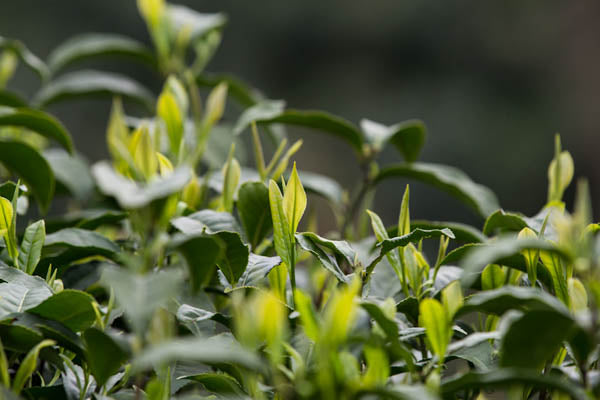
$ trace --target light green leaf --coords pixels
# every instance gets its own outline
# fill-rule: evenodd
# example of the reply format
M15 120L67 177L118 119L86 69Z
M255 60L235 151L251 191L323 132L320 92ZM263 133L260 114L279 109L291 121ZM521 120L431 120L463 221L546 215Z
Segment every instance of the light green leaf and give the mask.
M314 342L318 342L321 332L320 321L315 310L310 297L297 288L294 294L294 302L296 309L300 315L300 319L306 336Z
M506 282L506 274L503 269L499 265L495 264L489 264L483 269L481 277L481 284L482 290L491 290L499 288L503 286Z
M290 234L289 229L290 224L289 223L283 205L283 197L275 181L271 180L269 183L269 198L272 220L274 235L274 244L276 252L281 258L285 264L289 266L292 261L294 248L293 239Z
M450 341L452 332L448 318L443 306L438 300L427 298L420 302L419 311L420 315L419 317L420 325L424 327L426 331L426 335L432 351L438 358L440 363L444 361L447 347Z
M149 64L154 66L155 61L152 52L145 46L141 43L128 37L115 34L103 33L87 33L71 37L54 49L48 57L48 65L52 73L55 74L66 67L79 61L108 56L121 56Z
M551 276L555 294L565 305L569 306L569 296L567 286L567 280L560 255L560 254L555 253L544 250L539 252L541 260Z
M390 178L407 178L416 180L436 187L446 192L460 200L468 206L472 208L481 216L485 218L490 214L500 208L498 201L494 193L488 188L474 182L463 172L456 168L450 166L438 164L416 162L409 164L400 164L382 168L374 179L374 185Z
M157 116L164 122L170 146L171 154L178 155L184 131L184 119L185 115L181 109L175 97L176 96L166 89L165 88L157 100Z
M236 147L232 145L227 163L225 165L222 172L223 178L222 202L223 208L221 211L231 212L233 210L234 198L241 175L241 169L239 163L233 156Z
M18 258L20 268L28 274L32 275L41 257L42 248L44 245L46 233L45 230L45 224L44 220L39 220L26 228L21 244L20 251Z
M442 303L448 317L448 321L452 321L455 314L463 305L464 300L460 283L459 281L455 280L448 285L443 289L441 293Z
M289 229L290 235L294 235L296 233L298 225L305 211L307 203L307 197L297 172L295 163L294 162L293 170L285 189L283 197L283 208L289 223Z
M49 70L43 61L34 54L20 41L0 36L0 49L9 49L15 52L21 61L37 74L41 79L43 81L47 79L49 75Z
M36 345L26 356L21 363L13 380L12 388L15 393L20 394L25 385L27 381L35 371L40 351L46 347L52 346L56 344L56 342L52 340L44 340Z

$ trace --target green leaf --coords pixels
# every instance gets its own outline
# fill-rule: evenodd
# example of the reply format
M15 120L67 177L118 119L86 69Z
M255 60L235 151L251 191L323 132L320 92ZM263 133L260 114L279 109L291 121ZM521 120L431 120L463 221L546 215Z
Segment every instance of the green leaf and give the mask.
M69 154L61 149L49 149L44 151L43 156L49 164L55 177L56 183L56 193L60 192L69 193L79 200L85 200L91 197L94 191L94 181L89 171L89 167L87 163L82 157L77 154Z
M42 212L46 212L51 203L54 192L55 181L53 173L49 164L37 150L22 142L6 140L0 140L0 161L6 167L21 178L32 191L37 201Z
M44 340L36 345L26 356L21 363L13 380L12 388L14 392L18 394L21 392L30 376L34 373L37 366L38 357L41 350L46 347L52 346L56 343L52 340Z
M46 236L42 254L44 258L58 258L62 261L56 265L65 265L66 262L88 257L93 256L101 256L111 258L120 251L119 246L109 239L99 233L85 229L75 228L65 228Z
M283 198L283 206L289 225L289 231L291 235L295 235L299 223L305 211L307 203L307 197L297 172L295 162L294 164L292 173L285 188Z
M44 112L38 110L27 108L16 108L0 106L0 127L7 126L25 128L47 138L55 141L68 151L73 153L73 145L71 137L69 133L63 125L54 117Z
M209 233L213 233L226 231L239 233L241 237L243 233L238 223L232 214L225 212L219 212L209 209L205 209L186 216L186 222L191 222L188 220L193 220L193 222L198 222L207 229ZM182 232L189 233L195 232L199 233L198 228L198 224L194 226L188 223L185 228L180 224L176 225Z
M225 373L219 373L208 372L199 374L179 377L178 379L184 379L193 381L202 384L207 391L223 395L221 394L244 395L241 387L237 380L231 376Z
M250 253L248 260L248 266L239 280L237 286L252 286L257 284L265 278L266 278L270 271L281 264L281 258L277 256L273 257L267 257Z
M131 327L138 333L146 332L146 328L155 310L160 307L166 307L168 301L179 294L183 278L182 274L175 270L163 271L146 275L140 275L121 268L106 266L103 271L100 282L105 288L114 290L117 303L123 310Z
M340 117L322 111L285 109L285 102L281 101L265 100L247 109L239 118L234 130L235 134L240 134L254 121L261 124L267 124L280 123L316 129L335 136L347 142L358 154L362 154L363 140L361 133L356 126Z
M366 139L375 149L378 152L382 150L388 142L392 143L403 156L407 162L412 162L417 160L425 141L426 131L424 123L419 120L412 120L406 121L390 126L386 126L376 122L366 119L360 120L360 125Z
M154 65L155 61L152 52L140 42L127 37L115 34L101 33L87 33L72 37L54 49L48 57L48 66L53 74L55 74L69 65L83 60L107 56L122 56L149 64Z
M523 263L521 271L527 271L521 251L529 249L538 250L545 250L562 257L568 257L565 253L553 244L547 241L536 239L519 239L512 237L507 238L501 238L489 244L472 246L467 255L462 261L460 266L463 268L464 272L461 279L464 287L470 287L477 279L483 269L489 264L499 264L514 267L515 263L506 263L505 260L510 257L517 255L519 260ZM448 254L447 258L452 254Z
M181 110L174 94L167 90L163 90L158 99L157 106L157 114L164 123L169 141L171 153L178 156L184 132L184 120L185 114L183 114L184 110Z
M512 231L517 232L526 227L529 227L525 216L519 213L507 212L502 209L499 209L488 216L483 227L483 233L486 235L492 235L496 230L505 231Z
M86 359L99 387L104 385L110 377L114 375L127 360L128 356L127 352L108 334L96 328L89 328L83 333L83 337L86 347Z
M341 240L333 240L327 239L316 234L311 232L306 232L302 233L296 234L296 238L300 235L310 240L318 245L326 248L341 256L346 260L348 264L352 266L356 263L357 257L357 253L347 241Z
M546 362L550 360L559 349L564 341L569 339L574 325L573 319L567 314L551 310L530 310L512 321L502 338L501 349L500 366L507 367L529 368L540 371ZM543 332L543 334L532 334L535 332Z
M237 160L233 156L235 149L235 145L232 144L228 159L222 170L223 179L222 202L222 208L220 211L232 212L234 203L234 198L241 175L241 168Z
M167 364L175 361L186 362L198 362L206 364L219 364L224 363L237 365L255 371L261 371L263 367L261 361L256 354L242 348L234 339L229 336L223 334L207 338L192 338L178 339L162 343L144 350L132 363L132 373L149 369L154 366Z
M458 312L459 315L464 315L471 312L483 312L492 314L501 315L507 311L513 309L526 311L533 310L549 310L556 313L561 313L568 316L569 312L565 305L556 298L538 288L534 288L510 286L505 286L500 288L476 293L468 297L462 307Z
M218 261L222 259L225 254L226 249L226 245L220 238L215 235L208 235L200 233L192 235L188 234L181 234L174 236L169 246L172 249L182 254L186 260L189 270L192 289L197 290L208 282L214 272L214 268Z
M447 361L456 358L465 360L474 365L476 369L483 371L489 371L495 368L497 363L496 349L492 346L491 341L500 338L500 333L496 331L491 332L478 332L472 333L460 340L451 343L448 347L448 354Z
M407 178L416 180L436 187L446 192L460 200L473 209L484 218L496 210L500 208L498 201L494 193L488 188L474 182L463 172L456 168L447 165L415 162L410 164L400 164L383 168L377 175L374 180L374 185L389 178Z
M362 302L361 306L379 326L384 331L386 335L389 339L396 340L399 335L399 331L398 326L395 321L387 317L385 313L377 304L366 302Z
M37 74L41 79L43 81L47 79L49 75L49 70L43 61L34 54L20 41L12 39L6 38L0 36L0 49L9 49L15 52L21 61Z
M542 375L537 370L514 368L504 368L493 371L485 372L471 372L461 375L457 375L443 381L441 387L441 393L444 399L452 399L456 398L456 394L466 391L475 389L492 388L505 388L511 385L524 385L537 388L541 388L561 391L569 395L575 400L589 400L583 389L574 384L571 380L564 379L549 375Z
M2 236L7 246L9 245L10 238L9 237L9 232L13 224L13 216L14 212L11 201L4 197L0 197L0 236Z
M467 243L481 243L486 241L487 237L479 230L469 225L455 222L432 221L420 220L411 220L411 225L410 223L411 230L418 229L428 230L437 229L442 229L446 228L451 230L455 236L456 241ZM397 227L395 226L387 228L388 234L397 231Z
M329 271L341 282L348 283L349 279L340 268L335 258L329 255L319 247L311 237L304 234L296 234L296 240L300 247L314 255L319 261L323 267Z
M20 268L30 275L33 274L41 257L42 248L44 245L46 233L45 230L45 224L44 220L39 220L26 228L21 244L20 251L18 258Z
M271 213L269 203L269 195L268 188L261 182L247 182L242 184L238 192L237 209L247 237L252 248L256 248L269 233L272 229L271 218Z
M481 286L482 290L490 290L499 288L503 286L506 282L506 274L503 269L499 265L495 264L491 264L486 266L482 272L481 279Z
M3 318L12 313L25 311L34 307L41 303L52 295L52 291L43 279L36 276L31 276L15 268L4 265L0 265L0 279L5 282L0 283L0 293L2 293L0 300L0 318Z
M18 108L27 107L27 102L18 95L14 93L4 90L0 89L0 106L4 106Z
M107 97L120 96L137 102L144 106L149 110L154 110L154 97L150 91L139 83L126 76L113 73L88 70L68 73L50 82L39 91L34 99L34 103L41 107L65 100L81 97L93 97L102 96Z
M452 331L450 326L450 322L442 304L438 300L427 298L420 302L419 311L420 315L419 317L420 325L424 327L426 331L426 335L433 353L438 357L440 363L444 361L447 347L450 342Z
M127 209L136 209L141 208L149 204L155 200L163 199L174 193L179 192L188 182L192 176L189 167L180 167L171 174L163 178L155 179L149 184L142 186L126 178L114 170L110 163L104 161L95 164L92 168L92 174L100 191L106 195L114 197L122 208Z
M82 331L90 327L95 321L96 315L92 304L95 300L92 296L84 292L76 290L66 289L46 299L35 307L26 311L43 318L59 322L70 329L76 332Z
M183 304L178 308L176 313L177 319L181 322L194 333L194 329L198 329L196 324L200 323L203 321L212 320L220 323L226 327L231 328L232 326L232 318L217 312L209 311L188 305L189 304Z
M46 220L46 231L52 233L65 228L75 227L88 230L94 230L103 225L115 225L124 220L127 215L125 212L118 210L89 208L91 209L69 212L59 217Z
M273 235L275 249L278 254L286 265L290 266L293 258L294 258L293 253L295 251L294 247L293 239L290 234L289 229L289 224L283 205L283 197L275 181L271 180L269 183L269 198L272 220L274 234Z
M540 257L544 265L552 278L552 282L555 294L565 305L569 306L569 297L565 273L561 259L560 254L550 252L544 250L539 252Z

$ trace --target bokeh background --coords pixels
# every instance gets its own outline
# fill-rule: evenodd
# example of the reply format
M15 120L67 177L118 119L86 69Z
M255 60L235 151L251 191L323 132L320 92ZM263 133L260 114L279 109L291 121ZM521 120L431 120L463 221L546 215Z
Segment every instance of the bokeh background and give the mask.
M553 135L560 131L564 146L575 158L576 176L586 176L591 184L597 218L600 210L600 173L596 165L599 146L600 112L600 2L593 0L566 1L552 0L485 2L474 0L366 1L320 0L208 1L178 1L203 12L223 11L230 16L221 47L207 71L234 73L263 91L268 97L286 99L290 107L324 109L356 122L365 117L389 124L416 117L426 122L429 136L421 159L457 166L496 192L504 209L536 214L546 200L548 164L553 155ZM0 35L22 39L36 54L45 58L54 47L72 35L84 32L118 32L148 43L145 27L132 0L18 0L0 1ZM106 101L87 101L80 104L64 103L49 109L65 123L74 136L77 148L92 162L107 156L104 134L110 103ZM303 169L328 174L350 188L359 177L350 148L338 141L310 132L292 130L292 135L303 135L305 144L296 158ZM482 221L460 203L434 190L416 184L411 186L411 214L416 218L453 219L481 226ZM395 221L404 185L402 181L389 181L380 188L374 208L390 223ZM100 64L105 69L124 72L149 85L155 77L142 67L121 62ZM37 78L23 69L10 86L26 94L34 91L38 84ZM391 149L381 157L381 164L399 161L399 156ZM568 205L572 203L573 188L567 192Z

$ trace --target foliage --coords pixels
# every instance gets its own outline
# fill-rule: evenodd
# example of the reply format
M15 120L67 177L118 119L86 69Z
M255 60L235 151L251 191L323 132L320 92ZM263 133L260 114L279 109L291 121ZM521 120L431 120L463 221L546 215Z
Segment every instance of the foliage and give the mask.
M73 38L56 48L45 63L17 40L0 38L0 236L0 396L9 399L298 399L302 398L481 399L492 389L514 398L560 398L591 399L600 396L598 305L600 301L600 225L593 223L587 183L580 180L573 212L567 210L562 197L574 176L574 162L556 136L555 154L548 167L548 202L535 217L502 210L494 193L454 167L418 161L427 134L423 123L414 119L389 126L365 119L358 125L322 111L289 109L283 101L267 99L238 79L204 70L219 45L226 18L220 14L204 14L159 0L138 0L138 6L155 48L115 34L90 34ZM388 225L370 208L377 184L390 178L412 179L450 193L482 217L482 230L461 223L411 220L409 186L400 202L398 225ZM298 169L292 160L303 141L287 144L285 125L307 127L343 140L355 155L362 174L350 193L330 178ZM89 166L75 150L69 131L44 108L51 104L89 96L107 96L114 100L105 135L111 159ZM120 56L153 69L161 78L162 92L154 93L132 78L102 71L72 70L81 60ZM20 63L34 70L43 81L40 90L28 100L4 88ZM313 197L320 196L330 205L338 230L319 236ZM29 201L35 201L41 214L66 198L70 212L27 223ZM380 166L377 156L387 147L397 150L405 162ZM426 240L439 243L436 257L424 250ZM136 102L146 109L136 118L126 112ZM244 161L252 152L254 163Z

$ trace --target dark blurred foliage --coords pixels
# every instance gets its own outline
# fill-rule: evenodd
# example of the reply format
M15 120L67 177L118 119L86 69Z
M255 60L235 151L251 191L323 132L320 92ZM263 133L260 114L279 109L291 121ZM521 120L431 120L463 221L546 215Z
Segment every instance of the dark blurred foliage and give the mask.
M553 154L553 133L561 132L564 146L575 158L576 175L589 178L597 214L600 210L600 173L596 167L600 122L600 2L593 0L567 1L550 0L486 2L471 0L435 1L298 1L186 1L181 2L200 11L225 11L230 18L222 46L207 70L235 73L262 90L269 98L284 98L292 107L325 109L356 122L363 117L390 124L409 118L422 118L429 128L423 160L456 165L477 181L494 189L504 208L534 214L545 203L547 184L546 171ZM44 58L52 48L72 35L83 32L118 32L148 42L145 30L133 0L2 0L0 7L0 35L22 39L35 52ZM81 104L65 103L51 108L72 131L78 149L93 161L106 156L104 131L110 106L108 101L91 101ZM327 173L350 188L358 178L351 150L340 142L304 131L291 131L295 135L302 134L306 143L297 158L302 169ZM460 220L480 226L481 221L455 200L419 185L412 185L411 214L416 218ZM375 206L391 223L396 217L405 181L384 184L378 193ZM149 84L154 81L151 73L141 67L125 66L127 61L102 64L102 68L126 72ZM37 84L35 76L22 71L10 86L32 91ZM399 160L392 150L382 155L382 164ZM573 188L567 194L568 205L572 203Z

